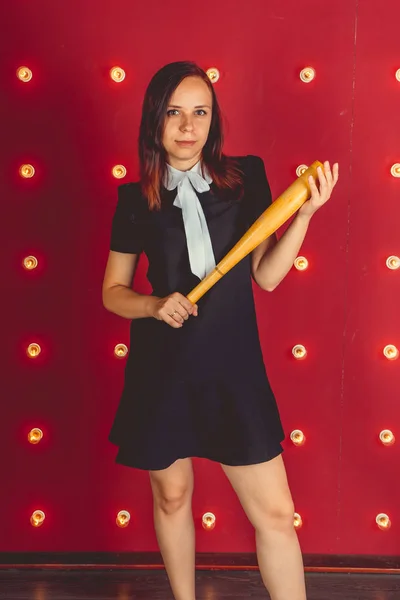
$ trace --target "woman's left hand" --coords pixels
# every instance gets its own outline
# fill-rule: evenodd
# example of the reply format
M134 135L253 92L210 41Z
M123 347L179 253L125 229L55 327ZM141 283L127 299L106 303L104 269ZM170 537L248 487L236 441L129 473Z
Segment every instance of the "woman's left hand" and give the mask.
M309 183L311 191L311 198L304 203L299 210L297 214L310 218L322 206L328 201L338 180L339 174L339 168L338 163L334 163L332 172L331 170L329 162L325 160L324 165L324 171L320 166L317 169L319 184L319 190L313 176L309 176Z

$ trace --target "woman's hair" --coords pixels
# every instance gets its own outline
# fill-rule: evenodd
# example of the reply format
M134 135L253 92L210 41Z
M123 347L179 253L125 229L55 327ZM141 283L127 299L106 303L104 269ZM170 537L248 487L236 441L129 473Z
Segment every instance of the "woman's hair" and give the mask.
M159 209L161 205L161 190L166 167L166 152L162 143L164 127L167 111L171 96L182 80L189 76L196 76L203 80L207 85L212 95L212 115L209 133L207 141L202 150L202 162L207 169L217 188L221 190L234 190L242 184L243 174L235 160L224 155L222 151L223 143L222 116L213 85L204 70L193 62L175 62L166 65L157 72L150 81L144 97L138 144L139 144L140 175L142 192L148 201L150 209Z

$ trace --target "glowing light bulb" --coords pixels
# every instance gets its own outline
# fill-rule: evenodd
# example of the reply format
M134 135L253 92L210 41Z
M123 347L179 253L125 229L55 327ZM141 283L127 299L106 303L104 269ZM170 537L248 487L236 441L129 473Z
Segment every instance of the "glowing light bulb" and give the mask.
M315 70L311 67L307 67L303 69L302 69L300 73L300 78L303 82L308 83L309 83L315 78L316 74Z
M217 82L219 80L220 76L219 70L216 68L212 67L207 70L206 73L210 80L213 84Z
M305 444L306 438L304 434L301 430L293 430L290 435L291 440L295 446L301 446Z
M128 349L126 345L121 343L122 344L117 344L114 349L114 353L117 358L123 358L127 355L128 351Z
M376 522L378 526L381 530L387 530L391 527L391 523L390 519L388 515L383 513L379 513L376 518Z
M379 437L382 444L386 446L390 446L394 444L395 442L395 437L392 431L387 429L380 431Z
M397 80L400 82L400 70L399 68L396 72L396 76L395 74Z
M118 527L123 528L127 527L129 525L130 519L131 517L129 512L124 510L118 512L116 519L116 523Z
M120 179L124 178L126 176L127 172L126 168L122 165L115 165L112 170L112 173L115 178Z
M309 264L307 258L303 257L304 256L300 256L295 259L294 264L295 268L300 271L303 271L307 269Z
M24 268L27 270L32 270L38 267L38 261L36 257L32 256L28 256L24 258L23 263L22 263Z
M110 69L110 76L112 80L118 83L121 82L125 79L126 75L125 70L118 66L114 66L114 67Z
M308 166L304 164L300 164L296 169L296 173L297 177L300 177L308 168Z
M41 441L43 437L43 433L41 429L37 428L33 428L28 434L28 439L29 443L33 444L37 444Z
M391 168L391 172L392 176L396 178L400 178L400 163L395 163Z
M45 514L43 511L39 510L35 510L32 514L30 518L30 521L33 527L38 527L42 526L45 519Z
M35 343L30 343L26 351L28 356L31 358L35 358L38 357L41 352L41 348L39 344Z
M35 175L35 171L34 167L30 164L24 164L20 166L19 171L20 176L24 178L31 178Z
M208 512L203 515L202 520L202 524L203 528L207 530L211 530L215 528L216 518L214 514L210 512Z
M296 530L301 529L303 523L301 515L297 513L294 513L294 526Z
M307 351L305 347L302 345L298 344L294 346L292 350L292 353L295 358L299 360L304 359L307 355Z
M383 352L385 356L388 360L396 360L399 356L399 351L397 347L393 345L386 345L384 349L383 348Z
M389 256L386 261L386 265L389 269L394 270L396 270L400 268L400 257L396 256L392 255L394 256Z
M27 67L26 66L22 66L17 69L16 74L19 79L23 82L27 82L31 81L33 75L31 70Z

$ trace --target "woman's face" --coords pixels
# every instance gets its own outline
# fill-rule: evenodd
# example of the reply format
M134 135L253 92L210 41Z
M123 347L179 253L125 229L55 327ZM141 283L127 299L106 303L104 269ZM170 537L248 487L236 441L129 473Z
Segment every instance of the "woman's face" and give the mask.
M197 77L191 76L184 79L175 90L170 99L165 120L162 142L167 154L167 162L174 168L185 171L193 167L201 157L202 150L207 140L211 122L212 110L212 95L205 82Z

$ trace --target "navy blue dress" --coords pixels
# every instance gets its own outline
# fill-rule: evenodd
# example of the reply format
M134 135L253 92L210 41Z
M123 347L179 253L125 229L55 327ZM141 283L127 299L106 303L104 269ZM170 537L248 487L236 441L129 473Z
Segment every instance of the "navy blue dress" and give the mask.
M281 453L284 434L276 402L267 377L260 345L252 289L250 254L241 261L198 301L199 315L188 319L179 330L153 318L132 319L130 333L130 349L125 370L123 391L108 440L119 447L116 463L146 470L158 470L166 468L179 458L202 457L228 465L243 465L259 463L272 459ZM149 262L147 275L155 296L164 297L176 291L186 295L199 283L199 279L191 273L181 209L173 205L177 190L163 190L161 211L150 211L137 182L119 185L118 201L112 225L110 250L125 253L146 254ZM208 225L216 262L220 261L271 202L271 194L262 159L255 156L239 157L244 176L243 197L238 200L220 193L212 183L208 192L198 194Z

